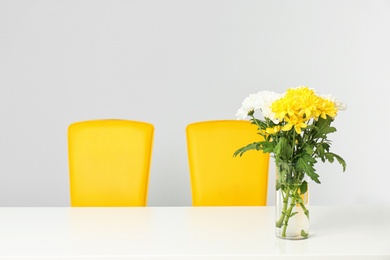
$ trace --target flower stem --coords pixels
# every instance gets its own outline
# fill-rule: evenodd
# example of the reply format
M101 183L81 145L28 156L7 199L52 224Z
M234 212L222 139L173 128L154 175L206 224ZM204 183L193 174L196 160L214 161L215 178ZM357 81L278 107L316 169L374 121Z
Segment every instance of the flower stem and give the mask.
M253 114L251 116L253 120L253 123L254 121L257 126L259 130L260 128L261 130L261 127L258 123L256 119Z
M295 198L293 197L292 196L290 206L287 211L286 213L286 217L284 221L283 229L282 233L282 237L286 237L287 225L288 227L288 222L291 216L291 212L293 209L295 205Z
M291 197L290 207L288 209L285 216L284 224L282 233L282 237L286 237L286 233L289 220L292 215L292 211L296 204L296 194L298 190L298 188L295 188L292 194L289 194Z
M304 213L307 217L309 220L309 209L308 211L304 204L305 203L301 202L300 205L301 206Z
M285 219L287 207L290 194L288 193L290 193L289 188L285 196L283 198L283 207L280 218L279 219L276 223L276 227L281 228L283 224L284 219ZM283 188L281 191L283 197Z

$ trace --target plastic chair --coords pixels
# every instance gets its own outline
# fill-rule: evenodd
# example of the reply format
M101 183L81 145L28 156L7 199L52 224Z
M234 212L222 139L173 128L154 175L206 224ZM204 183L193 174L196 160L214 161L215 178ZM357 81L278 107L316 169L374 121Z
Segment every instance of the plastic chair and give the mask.
M192 200L193 206L266 206L267 194L269 155L260 151L248 151L241 157L233 157L233 153L238 149L250 143L262 140L260 135L257 134L257 128L248 121L230 120L219 120L215 121L208 121L189 124L186 129L189 167L190 171L192 194Z
M70 125L68 129L68 146L71 206L145 206L147 198L148 184L154 128L152 124L134 121L109 119L107 120L96 120L77 122Z

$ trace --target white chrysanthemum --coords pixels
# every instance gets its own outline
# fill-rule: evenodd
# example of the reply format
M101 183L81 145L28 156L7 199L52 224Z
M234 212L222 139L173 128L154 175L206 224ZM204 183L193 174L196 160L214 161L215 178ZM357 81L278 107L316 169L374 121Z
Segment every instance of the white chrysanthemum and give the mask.
M242 108L240 108L236 113L236 115L235 115L237 119L245 119L247 117L248 113L248 111L247 111Z
M272 120L276 123L278 123L278 121L275 117L274 113L272 111L271 106L274 101L282 97L280 96L283 96L279 94L274 92L268 91L261 91L256 94L252 94L245 98L240 109L237 111L236 116L239 119L245 119L248 114L249 113L253 111L260 110L261 110L263 116L268 118Z
M262 91L257 94L260 96L261 96L262 102L260 109L262 110L262 112L263 116L268 118L274 122L274 123L278 123L279 122L276 118L274 112L273 114L272 109L271 107L274 101L275 101L281 98L283 95L278 93L267 91Z
M248 114L249 113L258 109L260 109L260 105L259 100L257 96L257 94L250 94L249 96L245 98L240 109L237 111L236 116L240 119L245 119Z
M336 98L331 95L322 95L321 97L334 103L336 108L337 108L338 111L342 110L346 110L347 109L347 105L343 102L340 100Z

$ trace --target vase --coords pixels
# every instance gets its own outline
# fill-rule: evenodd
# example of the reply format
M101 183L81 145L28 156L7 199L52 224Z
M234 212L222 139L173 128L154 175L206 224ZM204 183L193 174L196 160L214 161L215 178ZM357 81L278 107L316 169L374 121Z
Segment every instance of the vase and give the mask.
M282 162L278 162L276 165L276 183L275 206L276 228L275 232L277 237L285 239L304 239L308 237L309 233L309 205L308 180L307 176L304 172L297 169L294 164Z

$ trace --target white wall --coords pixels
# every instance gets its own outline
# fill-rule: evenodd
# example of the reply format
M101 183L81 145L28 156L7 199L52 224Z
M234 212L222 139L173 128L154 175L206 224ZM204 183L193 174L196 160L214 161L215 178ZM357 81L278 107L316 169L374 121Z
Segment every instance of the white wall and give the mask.
M333 151L343 156L349 165L345 174L337 164L317 165L322 185L311 184L311 204L390 204L389 188L390 174L386 164L389 159L389 99L386 93L390 83L390 1L333 0L328 1L200 0L96 0L30 1L0 0L0 206L69 206L66 130L69 124L76 121L100 118L120 118L151 122L155 125L155 136L149 193L149 206L178 205L191 205L191 197L185 139L185 126L191 122L215 119L232 119L244 98L249 94L264 90L283 92L288 88L306 84L323 94L331 93L348 103L348 110L340 113L335 122L338 132L333 135ZM269 204L273 204L274 166L270 170Z

